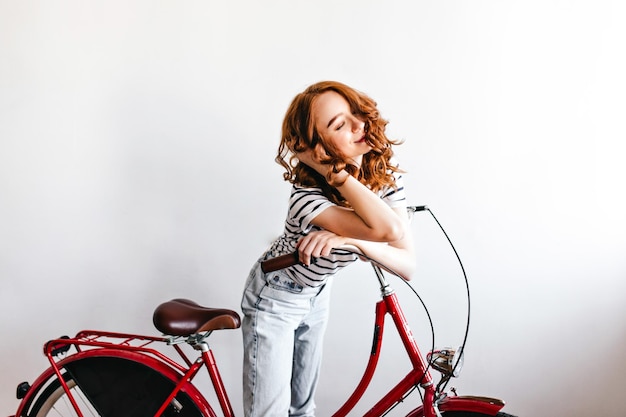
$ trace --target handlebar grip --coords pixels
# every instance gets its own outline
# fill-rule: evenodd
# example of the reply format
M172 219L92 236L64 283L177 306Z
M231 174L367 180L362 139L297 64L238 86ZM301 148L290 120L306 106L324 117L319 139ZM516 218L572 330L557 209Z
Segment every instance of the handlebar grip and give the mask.
M292 253L280 256L266 260L261 262L261 270L265 273L271 272L286 268L295 265L299 263L299 255L297 251Z

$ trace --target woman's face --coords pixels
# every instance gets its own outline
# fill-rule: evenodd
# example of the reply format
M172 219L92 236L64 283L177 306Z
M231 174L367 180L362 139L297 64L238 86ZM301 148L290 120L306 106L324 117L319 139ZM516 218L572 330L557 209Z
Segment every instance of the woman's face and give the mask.
M324 142L331 143L340 153L343 157L354 161L357 165L361 164L362 156L370 151L371 147L366 143L365 138L364 122L353 115L349 104L345 98L339 94L333 91L327 91L318 96L313 103L311 112L316 129Z

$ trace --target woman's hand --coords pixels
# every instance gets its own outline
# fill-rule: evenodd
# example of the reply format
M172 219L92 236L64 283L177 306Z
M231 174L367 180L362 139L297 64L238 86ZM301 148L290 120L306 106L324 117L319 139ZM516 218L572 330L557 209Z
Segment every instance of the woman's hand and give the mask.
M330 186L337 187L343 185L350 175L347 171L343 170L336 173L332 171L332 165L323 163L323 161L327 161L330 157L322 145L318 144L314 149L308 149L300 153L295 153L298 160L313 169L325 178Z
M345 238L329 231L323 230L318 231L313 231L302 238L300 240L296 246L299 253L299 259L301 263L307 266L311 265L311 258L315 258L329 255L332 249L336 248L345 244L346 240Z
M324 160L328 160L329 156L321 144L317 144L314 149L308 149L304 151L295 154L298 160L310 167L325 177L330 167L330 166L321 162Z

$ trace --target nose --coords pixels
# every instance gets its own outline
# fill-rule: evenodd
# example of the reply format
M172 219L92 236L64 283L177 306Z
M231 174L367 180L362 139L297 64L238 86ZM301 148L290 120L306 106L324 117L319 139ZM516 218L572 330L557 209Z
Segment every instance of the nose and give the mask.
M362 131L364 128L364 122L357 118L353 116L352 117L352 131L356 133L357 132Z

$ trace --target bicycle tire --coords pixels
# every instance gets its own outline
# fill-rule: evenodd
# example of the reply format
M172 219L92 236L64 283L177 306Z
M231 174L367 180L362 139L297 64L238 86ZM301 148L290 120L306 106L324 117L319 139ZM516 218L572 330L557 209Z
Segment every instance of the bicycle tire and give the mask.
M63 377L84 416L117 417L153 417L161 405L175 386L176 382L147 365L125 358L106 356L87 357L65 364ZM28 417L44 417L51 415L62 417L73 417L77 415L59 379L55 375L42 392L38 395L28 413ZM169 406L161 416L166 417L215 417L210 407L205 415L198 407L192 397L183 388L175 398L176 403Z

